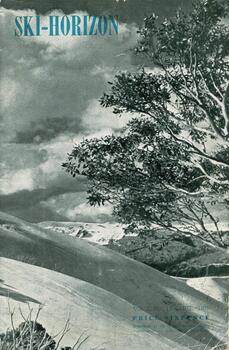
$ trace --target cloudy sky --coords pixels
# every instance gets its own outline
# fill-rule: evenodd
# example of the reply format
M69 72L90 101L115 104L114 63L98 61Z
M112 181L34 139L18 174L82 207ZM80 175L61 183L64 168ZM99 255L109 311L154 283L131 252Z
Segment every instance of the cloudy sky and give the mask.
M154 12L163 17L171 15L181 5L187 8L190 1L186 0L101 0L50 0L46 1L36 0L29 1L25 0L1 0L1 45L1 94L2 98L0 111L1 135L0 157L1 161L0 202L0 209L33 222L49 220L94 221L100 222L111 220L110 208L94 209L87 205L85 189L86 185L84 178L73 179L61 169L61 164L76 142L80 141L83 137L100 136L113 132L124 125L125 119L118 119L109 110L100 108L98 99L107 88L107 83L118 71L138 69L139 63L131 52L137 38L136 31L146 15ZM59 38L38 37L20 38L14 36L14 17L20 15L34 15L38 13L45 16L48 12L54 14L80 14L100 15L104 14L119 15L120 31L118 35L109 37Z

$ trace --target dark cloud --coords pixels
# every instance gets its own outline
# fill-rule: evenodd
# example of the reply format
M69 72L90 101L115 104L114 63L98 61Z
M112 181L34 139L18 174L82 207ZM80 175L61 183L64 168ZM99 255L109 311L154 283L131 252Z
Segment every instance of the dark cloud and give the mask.
M54 9L62 10L65 14L69 14L75 11L79 10L88 12L91 15L109 14L118 15L120 20L127 23L133 23L141 24L144 17L154 12L161 16L172 16L178 7L190 8L192 1L188 0L125 0L127 1L121 0L118 1L114 0L69 0L70 1L62 0L48 0L44 1L36 0L29 1L25 0L2 0L2 6L15 9L35 9L40 14L44 14Z
M2 143L0 149L0 157L1 161L0 168L0 172L4 174L4 169L6 168L8 172L11 171L15 171L25 168L34 168L45 162L49 160L49 154L44 148L40 148L35 145L20 145L15 143L11 143L7 144Z
M71 220L75 222L93 223L101 223L99 224L110 222L108 223L112 223L116 222L116 218L115 220L114 216L106 214L99 214L95 212L94 213L90 215L86 214L77 214L74 216L74 220ZM67 218L67 219L63 221L69 221L69 218Z
M54 138L60 134L70 131L76 134L82 131L83 127L82 126L82 121L78 118L73 119L69 119L65 117L56 117L52 116L54 117L50 117L44 118L41 124L41 120L33 121L26 126L28 127L24 130L17 131L15 139L13 141L16 143L30 144L31 143L39 143L50 140Z
M29 207L21 207L5 209L1 210L9 214L17 217L32 223L38 223L44 221L69 221L67 217L63 216L48 208L44 205L40 203L37 204Z
M0 210L34 223L45 221L67 221L90 222L96 222L100 223L105 222L112 222L115 220L111 215L111 208L103 207L93 208L87 203L86 182L84 178L80 178L64 182L58 187L49 187L45 189L38 189L30 191L24 190L6 195L0 195Z
M69 192L73 193L82 192L84 185L81 181L77 183L75 180L73 188L61 187L52 188L44 189L38 189L31 191L25 190L19 191L15 193L7 195L0 195L0 210L17 209L22 207L27 208L35 205L40 202L44 202L52 197L57 196Z
M85 179L81 178L74 180L70 178L70 181L66 181L59 185L59 187L51 187L44 189L36 189L31 191L25 190L20 191L6 195L0 195L0 210L19 217L23 219L27 220L31 222L37 222L51 220L64 221L68 221L68 218L63 214L58 213L46 204L47 201L57 197L63 194L67 194L68 193L79 200L83 191L86 189L86 184Z

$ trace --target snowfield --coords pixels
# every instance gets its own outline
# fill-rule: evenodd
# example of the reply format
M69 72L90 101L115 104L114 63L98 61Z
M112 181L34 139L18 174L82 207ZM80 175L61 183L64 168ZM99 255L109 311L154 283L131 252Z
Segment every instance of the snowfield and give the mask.
M111 341L106 349L122 350L127 349L180 349L184 348L203 349L208 349L224 340L227 332L227 304L222 300L218 300L192 287L183 280L179 280L164 274L148 266L121 255L102 246L33 225L4 213L0 213L0 254L3 258L0 264L0 278L3 284L1 289L4 302L3 313L1 307L0 325L1 331L6 326L7 302L7 296L4 290L8 288L20 294L45 305L42 314L45 327L64 324L69 310L73 309L71 320L74 334L78 334L77 328L80 324L79 333L86 327L95 335L94 346L103 339ZM28 263L24 264L8 259L12 259ZM130 339L129 334L131 334L132 344L128 346ZM12 297L14 303L21 302ZM159 323L164 326L158 328Z
M188 279L187 282L188 285L198 290L223 303L227 303L228 302L229 294L229 276L228 278L222 277L202 277L200 278L196 278Z
M42 222L37 225L46 229L50 229L63 234L69 235L73 237L83 238L91 242L97 243L101 245L106 245L111 239L115 240L119 240L124 236L124 232L122 226L123 225L112 223L106 223L102 224L96 223L72 222L51 222L53 221L47 222Z

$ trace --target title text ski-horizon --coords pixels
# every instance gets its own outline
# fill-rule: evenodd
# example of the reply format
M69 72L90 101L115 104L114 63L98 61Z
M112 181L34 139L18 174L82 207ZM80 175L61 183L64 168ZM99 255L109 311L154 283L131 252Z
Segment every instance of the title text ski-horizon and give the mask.
M53 36L106 36L117 35L119 31L118 22L117 16L92 16L86 15L82 16L76 15L66 16L51 15L46 17L45 23L41 16L19 16L15 17L15 36L19 37L23 36L27 37L36 36L41 36L45 34L52 37Z

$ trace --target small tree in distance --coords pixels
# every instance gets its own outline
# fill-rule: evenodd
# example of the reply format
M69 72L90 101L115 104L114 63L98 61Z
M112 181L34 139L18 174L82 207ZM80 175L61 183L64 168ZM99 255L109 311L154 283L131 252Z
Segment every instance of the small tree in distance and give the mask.
M153 224L183 234L196 234L203 240L221 247L227 246L221 231L218 218L212 214L212 208L227 208L228 202L229 174L229 120L228 105L229 31L225 19L228 13L227 1L205 0L194 5L192 13L186 14L179 10L176 17L158 24L157 17L153 15L145 19L143 28L139 32L139 39L135 53L144 56L145 67L134 73L119 73L110 85L110 91L101 98L101 105L105 107L113 107L113 112L119 116L128 112L131 117L125 128L117 135L111 135L101 138L87 139L75 146L67 161L63 165L72 176L79 174L87 177L89 185L88 192L88 200L91 205L99 205L109 202L113 204L115 215L132 230L141 227L149 227Z

